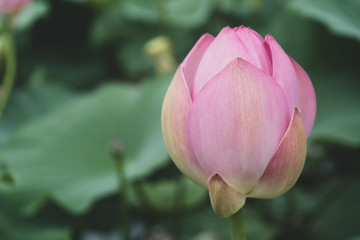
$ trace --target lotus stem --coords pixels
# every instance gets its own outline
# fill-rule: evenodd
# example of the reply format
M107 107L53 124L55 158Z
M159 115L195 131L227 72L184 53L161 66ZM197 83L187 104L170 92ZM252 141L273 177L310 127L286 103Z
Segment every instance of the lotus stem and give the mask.
M127 196L128 182L126 178L125 169L125 158L123 152L123 145L119 140L115 139L112 144L112 153L116 166L116 170L118 181L118 186L119 208L119 232L122 237L121 240L129 240L129 235L130 235L129 231L128 210L128 200Z
M230 217L231 227L231 240L245 240L246 238L245 234L244 219L244 207L242 207L239 211Z

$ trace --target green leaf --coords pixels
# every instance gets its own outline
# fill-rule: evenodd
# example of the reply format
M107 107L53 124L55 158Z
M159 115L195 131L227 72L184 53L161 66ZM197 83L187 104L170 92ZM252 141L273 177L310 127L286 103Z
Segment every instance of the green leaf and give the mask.
M218 9L228 14L232 14L240 16L248 15L248 14L260 9L263 5L263 0L218 0Z
M48 222L45 223L33 218L29 219L22 217L13 208L9 202L4 201L4 199L0 197L0 209L1 213L0 218L0 239L13 240L20 240L24 239L31 240L71 240L69 229L63 226L57 226L52 224Z
M182 224L179 226L184 234L183 239L203 239L201 235L207 235L210 237L204 237L204 239L230 239L230 231L229 220L224 218L220 218L217 216L215 214L209 203L207 208L203 209L203 210L185 217L184 219L181 219ZM199 236L197 237L193 236Z
M129 194L131 203L136 206L145 208L145 210L150 210L157 212L165 212L165 213L181 211L185 211L202 204L205 201L203 200L208 198L208 194L207 190L197 185L190 180L186 177L183 176L179 179L166 180L154 182L148 182L140 183L139 186L135 186L129 190ZM137 191L141 191L141 195L137 195Z
M355 235L357 236L353 237L350 239L348 240L360 240L360 235Z
M111 42L119 44L119 40L124 39L140 41L146 41L158 35L164 34L159 25L168 26L175 28L180 28L187 29L199 27L207 21L213 9L213 1L203 0L191 1L193 0L172 0L168 1L164 0L149 1L145 0L124 0L110 5L102 10L95 18L91 31L91 41L95 44L99 45ZM141 32L137 30L141 28Z
M310 135L310 140L317 140L337 142L343 144L355 147L360 146L360 97L357 90L360 89L360 85L356 78L348 73L334 73L331 75L327 74L315 75L311 78L319 81L314 81L314 85L317 98L317 113L315 123L312 131Z
M260 213L257 208L253 207L248 207L245 203L244 216L245 214L245 219L246 235L247 235L252 239L262 240L273 239L276 233L276 228L272 227L265 223L261 217Z
M224 218L220 218L216 216L209 204L209 208L208 208L186 217L181 221L186 224L181 224L182 231L184 234L184 239L230 239L230 232L229 219ZM250 204L245 204L244 213L245 224L245 228L246 234L248 239L264 240L273 239L276 234L277 229L268 223L264 222L259 213L258 205L251 206ZM200 236L204 235L204 238L200 237ZM194 237L196 234L198 238ZM252 201L249 198L248 201Z
M358 206L358 203L360 198L360 194L358 190L360 187L360 181L355 179L351 180L353 181L348 181L349 183L342 192L337 195L335 200L333 204L327 208L323 215L319 216L318 220L317 220L312 228L314 239L321 240L328 240L347 239L359 233L358 222L358 217L360 213Z
M60 86L40 83L36 83L36 81L42 81L42 78L31 78L30 80L33 85L28 86L20 90L15 89L10 98L9 102L6 107L4 116L0 123L0 146L8 141L8 140L15 130L19 128L22 124L27 123L32 119L37 118L62 105L74 97L74 93Z
M130 19L146 21L147 22L156 22L160 21L164 23L168 24L174 27L185 28L185 29L198 27L204 23L205 23L208 18L209 17L213 7L213 2L208 0L199 0L195 1L191 0L159 0L155 1L141 0L126 0L122 2L121 9L123 15Z
M290 3L290 7L299 13L307 17L321 22L335 32L342 35L354 38L360 41L360 0L296 0Z
M130 76L135 76L140 73L146 72L151 72L154 68L153 60L149 57L145 55L144 48L147 39L137 39L135 40L133 39L125 44L126 48L122 46L118 48L116 52L117 56L117 60L119 63Z
M164 34L160 25L175 28L190 29L198 27L205 23L209 18L213 8L213 0L199 0L195 1L189 0L156 0L152 1L142 0L124 0L115 2L102 10L96 17L91 30L91 41L95 44L103 44L111 42L119 44L119 40L124 39L132 41L146 41L158 35ZM181 32L181 35L186 34Z
M110 147L113 139L120 139L124 146L126 176L130 181L147 175L156 169L168 163L168 154L162 139L160 121L161 105L170 77L150 80L146 83L135 86L127 84L109 84L86 96L74 99L43 117L30 122L19 129L13 139L2 146L1 153L15 179L15 186L11 191L7 191L8 196L27 213L34 213L48 197L54 200L73 213L82 213L88 209L94 201L101 197L115 192L117 185L117 180Z

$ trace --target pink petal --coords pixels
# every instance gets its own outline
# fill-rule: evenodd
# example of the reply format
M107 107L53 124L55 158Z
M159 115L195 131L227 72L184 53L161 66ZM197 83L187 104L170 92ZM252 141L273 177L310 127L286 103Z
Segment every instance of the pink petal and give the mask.
M212 35L208 34L204 34L197 42L190 52L188 54L182 63L184 76L188 86L189 92L191 92L196 72L197 72L198 66L205 52L208 48L211 43L213 42L214 38Z
M170 85L166 94L162 108L162 114L161 118L162 122L162 130L165 143L172 159L178 168L187 176L196 183L205 187L207 187L207 180L209 176L205 174L196 160L189 146L187 131L187 121L189 109L192 102L184 79L181 65L180 65Z
M309 77L305 71L292 59L290 58L291 61L295 70L297 77L299 89L299 104L298 106L301 112L301 114L305 130L306 136L309 136L315 119L316 111L316 98L313 86Z
M258 181L275 151L290 122L286 97L278 84L269 76L245 60L238 58L230 63L224 70L210 81L200 92L190 108L188 123L188 130L191 146L196 158L204 170L210 175L218 173L231 184L244 194L251 190Z
M299 91L298 87L297 78L295 71L289 57L288 56L281 47L271 35L267 35L266 40L270 47L272 56L273 70L273 77L279 84L281 86L287 97L289 105L289 113L291 113L295 107L297 107L299 103Z
M249 197L264 198L274 198L286 192L294 185L300 175L304 165L306 154L306 137L300 113L298 109L295 109L293 115L292 120L287 131L278 148L271 160L255 189L248 195Z
M241 57L245 59L249 59L251 57L248 52L248 51L242 42L238 38L235 31L229 27L225 27L217 36L205 53L199 64L198 69L196 73L195 78L191 92L192 99L194 99L200 91L202 87L232 61L238 57Z
M258 33L251 29L246 27L241 26L237 29L236 33L241 41L243 42L251 56L251 59L246 59L256 66L261 69L266 73L270 75L272 75L272 65L271 54L270 49L267 43Z

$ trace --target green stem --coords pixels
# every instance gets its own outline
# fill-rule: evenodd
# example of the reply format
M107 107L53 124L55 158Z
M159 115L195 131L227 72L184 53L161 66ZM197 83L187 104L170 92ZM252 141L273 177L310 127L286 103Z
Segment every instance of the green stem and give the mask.
M244 213L244 207L242 207L239 211L230 217L231 225L231 240L244 240L246 239L245 235L244 218L243 211Z
M159 19L162 23L166 25L167 24L166 17L166 7L165 3L166 4L164 0L157 0L156 3L157 3L157 7L159 12Z
M14 83L16 71L16 59L15 52L12 35L8 32L4 32L2 36L3 43L3 47L5 63L6 64L4 77L0 90L0 119L1 119L7 102L11 92Z
M117 173L118 181L118 185L119 207L119 232L122 233L122 239L124 240L128 240L129 238L129 233L128 210L128 200L127 195L128 187L128 182L125 173L125 159L124 157L122 144L119 140L114 140L113 145L112 154L115 161Z

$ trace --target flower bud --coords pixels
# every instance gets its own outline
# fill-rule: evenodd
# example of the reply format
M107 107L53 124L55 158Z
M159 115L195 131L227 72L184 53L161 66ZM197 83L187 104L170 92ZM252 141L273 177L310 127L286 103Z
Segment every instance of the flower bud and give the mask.
M196 183L209 189L210 199L215 213L222 217L230 216L239 210L244 204L247 197L260 198L274 198L288 191L296 182L303 168L306 155L306 139L312 128L315 117L316 101L313 86L306 72L292 59L284 51L270 34L264 39L252 29L241 27L232 29L226 26L215 38L208 34L202 36L178 68L165 96L162 112L162 127L164 139L169 152L175 164L182 172Z
M0 15L12 15L16 13L22 8L30 2L32 0L0 0Z

